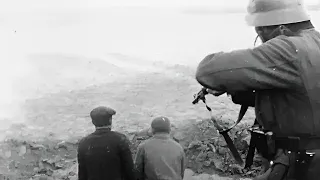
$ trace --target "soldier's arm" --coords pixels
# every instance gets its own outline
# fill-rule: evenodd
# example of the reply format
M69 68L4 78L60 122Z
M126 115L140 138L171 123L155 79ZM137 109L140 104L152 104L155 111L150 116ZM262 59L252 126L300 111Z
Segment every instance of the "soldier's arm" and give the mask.
M199 63L196 73L196 80L204 87L218 91L233 93L241 91L264 90L276 88L279 89L295 89L301 87L302 83L297 66L299 62L300 51L288 37L278 36L278 37L270 40L255 48L232 51L227 53L221 52L207 56Z
M248 91L246 92L236 92L232 94L231 95L233 103L241 105L244 105L254 107L255 105L255 93L252 91Z
M135 167L137 174L137 179L140 180L144 180L144 153L145 155L144 151L144 147L143 144L140 144L138 147L135 159Z
M80 147L79 145L77 154L78 164L78 180L86 180L88 179L87 174L86 166L84 161L82 152L81 151Z
M121 162L122 172L124 172L125 179L128 180L135 180L134 166L133 161L132 154L130 148L130 142L125 135L121 135L121 139L119 145L120 152L120 156Z

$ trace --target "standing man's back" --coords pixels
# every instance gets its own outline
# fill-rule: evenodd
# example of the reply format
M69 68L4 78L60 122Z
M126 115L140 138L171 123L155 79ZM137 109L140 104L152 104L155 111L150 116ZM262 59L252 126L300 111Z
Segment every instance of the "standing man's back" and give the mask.
M116 112L109 108L100 107L92 110L91 116L93 123L96 127L96 131L81 140L79 144L78 151L79 173L79 180L134 180L133 162L130 148L129 147L129 142L125 135L117 132L111 131L111 117Z
M179 143L170 138L170 123L168 119L164 117L159 117L154 119L151 125L154 134L152 138L143 143L139 145L135 163L138 171L140 180L182 180L183 178L185 167L185 154L183 149Z

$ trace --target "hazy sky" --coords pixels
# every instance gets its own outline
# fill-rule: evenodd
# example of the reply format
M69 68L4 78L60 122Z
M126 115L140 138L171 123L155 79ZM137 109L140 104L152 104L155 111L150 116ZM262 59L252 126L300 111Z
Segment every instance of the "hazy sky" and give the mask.
M26 84L13 82L22 82L16 80L34 71L32 67L25 61L30 53L63 53L89 56L107 59L106 53L121 53L127 56L153 60L158 60L176 63L180 62L195 62L208 53L217 50L221 50L252 46L255 35L253 30L245 24L243 15L212 15L195 16L158 9L149 9L144 12L135 9L131 11L123 8L117 8L102 10L103 14L93 8L101 8L117 6L180 7L210 6L210 10L214 7L221 9L228 8L239 8L244 10L249 0L0 0L0 50L0 80L1 84L0 95L0 120L5 113L16 114L13 106L20 97L13 93L18 83L24 91ZM216 28L215 24L224 24L227 17L233 24L222 28ZM234 42L234 27L238 27L243 33ZM307 4L316 4L319 0L305 0ZM320 18L315 18L314 22L320 25Z
M55 8L59 9L64 8L75 8L73 9L84 8L106 7L115 6L139 6L168 7L186 6L205 5L213 5L217 7L225 7L223 8L232 7L245 7L249 0L26 0L14 0L6 1L2 0L0 8L2 12L14 11L12 12L21 11L27 11L31 10L35 8ZM314 4L320 1L318 0L304 0L306 4Z

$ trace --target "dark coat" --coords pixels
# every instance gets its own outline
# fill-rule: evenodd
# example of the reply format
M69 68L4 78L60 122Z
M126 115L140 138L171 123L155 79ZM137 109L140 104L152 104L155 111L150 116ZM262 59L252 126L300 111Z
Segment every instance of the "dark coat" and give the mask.
M134 180L134 169L132 156L131 151L129 147L129 142L126 136L120 133L112 131L108 129L100 129L89 135L81 140L78 147L79 178L79 180Z
M255 48L238 50L228 52L224 52L208 55L205 59L201 61L197 69L196 76L197 81L202 85L207 88L218 91L226 92L232 95L238 92L251 92L255 90L254 104L257 122L263 126L264 130L273 132L276 136L283 137L294 136L306 138L310 138L313 142L305 143L303 149L313 151L315 154L306 171L297 167L296 172L304 174L304 180L318 180L320 176L320 152L319 143L315 139L320 137L320 97L319 93L320 89L320 33L312 28L307 30L303 30L296 36L286 36L282 35L272 39ZM294 159L289 162L296 162ZM233 99L234 102L238 100Z
M201 61L197 69L196 76L197 81L205 87L213 90L226 92L230 94L237 92L246 92L255 90L255 109L257 120L265 129L274 133L280 136L315 136L320 137L320 98L319 94L320 88L320 65L319 61L320 53L320 33L313 29L300 31L299 36L295 36L289 37L281 35L268 41L257 47L250 49L237 50L229 52L224 52L208 55L205 59Z

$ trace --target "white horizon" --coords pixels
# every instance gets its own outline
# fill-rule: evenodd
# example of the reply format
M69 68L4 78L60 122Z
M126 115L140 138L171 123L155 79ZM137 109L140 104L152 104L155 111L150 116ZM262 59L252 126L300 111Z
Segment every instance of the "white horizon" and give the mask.
M215 7L220 9L241 8L245 8L249 0L223 0L225 1L211 0L134 0L136 1L128 0L66 0L55 0L57 1L49 0L32 0L28 1L22 0L12 0L1 3L3 4L0 7L0 12L4 13L7 12L16 12L31 11L41 9L53 9L57 10L70 9L94 9L99 8L122 7L137 7L141 6L146 7L157 7L161 8L165 7L170 8L180 8L200 6L206 6ZM320 4L320 0L304 0L305 5L315 5Z

